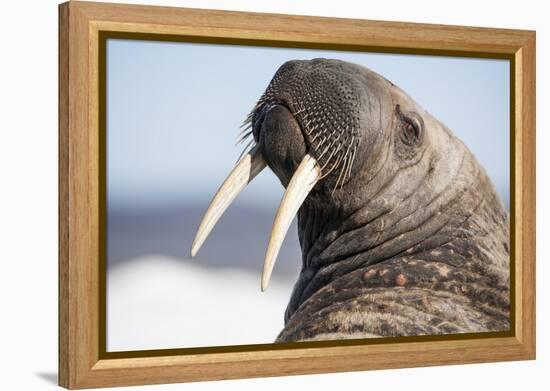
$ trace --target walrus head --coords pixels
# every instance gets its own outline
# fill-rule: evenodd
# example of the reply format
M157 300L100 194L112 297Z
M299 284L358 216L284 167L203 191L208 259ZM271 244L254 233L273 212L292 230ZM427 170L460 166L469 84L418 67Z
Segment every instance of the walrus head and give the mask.
M216 222L237 194L267 165L275 173L286 190L276 215L266 254L261 284L262 290L266 288L279 250L292 219L298 212L298 230L302 253L302 270L286 312L286 321L307 298L336 278L359 268L378 263L419 246L430 249L437 248L440 239L436 234L447 225L465 220L481 201L473 190L494 194L490 181L465 146L441 123L435 119L399 88L381 76L365 67L337 60L316 59L308 61L288 61L280 67L247 119L243 139L253 137L251 149L238 163L216 194L199 227L192 249L194 256Z

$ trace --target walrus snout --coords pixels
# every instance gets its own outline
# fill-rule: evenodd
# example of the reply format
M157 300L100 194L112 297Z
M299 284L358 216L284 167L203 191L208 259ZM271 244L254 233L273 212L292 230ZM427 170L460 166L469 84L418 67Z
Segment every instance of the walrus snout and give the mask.
M294 217L314 187L328 208L332 202L332 196L337 189L342 195L350 190L345 188L355 172L362 169L372 148L376 146L381 138L382 128L387 126L388 118L381 116L380 106L390 98L384 87L389 83L371 70L338 60L315 59L288 61L280 67L244 123L244 129L240 141L253 137L249 144L256 144L237 164L215 195L200 225L192 246L191 255L194 256L219 218L237 195L267 164L287 188L276 215L265 258L261 284L262 290L266 288L277 256L287 231Z
M345 186L354 173L362 169L368 156L375 157L373 152L378 149L385 129L389 126L391 119L381 108L391 106L391 97L388 87L391 83L376 73L366 68L339 60L319 58L311 60L290 60L280 66L247 119L255 142L259 143L260 129L267 113L275 106L284 106L300 127L307 151L317 161L321 171L322 180L316 190L330 193Z
M306 146L303 134L300 126L292 114L285 106L279 105L273 105L264 116L258 136L262 154L271 170L275 173L280 180L283 186L287 187L289 181L307 152Z
M314 59L312 60L293 60L285 63L278 69L255 108L252 118L253 130L257 129L255 125L263 119L267 107L277 104L285 106L301 128L308 152L317 160L324 174L348 172L352 164L353 154L357 155L357 151L363 138L361 131L361 97L364 93L364 87L359 79L346 70L349 64L336 60ZM258 142L257 131L254 131L254 139ZM345 179L342 174L341 183Z

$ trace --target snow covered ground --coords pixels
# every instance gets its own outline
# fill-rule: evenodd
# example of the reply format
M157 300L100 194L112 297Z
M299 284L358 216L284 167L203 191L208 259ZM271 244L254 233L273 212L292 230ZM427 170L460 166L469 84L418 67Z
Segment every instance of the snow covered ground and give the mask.
M283 316L293 285L289 280L274 275L266 292L260 292L260 274L244 269L232 269L206 266L194 261L165 256L150 255L137 258L109 267L107 282L107 351L119 351L265 343L272 343L283 326Z

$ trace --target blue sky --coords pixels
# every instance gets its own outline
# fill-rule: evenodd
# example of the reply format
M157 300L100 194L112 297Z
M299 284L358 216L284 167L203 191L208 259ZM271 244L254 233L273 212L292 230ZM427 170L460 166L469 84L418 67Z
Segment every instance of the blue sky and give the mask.
M107 179L109 208L136 209L161 207L170 204L206 204L240 155L241 147L234 145L240 124L264 90L279 66L289 59L335 58L365 65L398 85L463 140L482 163L507 205L509 197L509 63L505 60L469 59L442 57L299 49L269 48L124 40L110 40L107 46ZM284 190L273 173L266 170L241 195L237 202L275 211Z

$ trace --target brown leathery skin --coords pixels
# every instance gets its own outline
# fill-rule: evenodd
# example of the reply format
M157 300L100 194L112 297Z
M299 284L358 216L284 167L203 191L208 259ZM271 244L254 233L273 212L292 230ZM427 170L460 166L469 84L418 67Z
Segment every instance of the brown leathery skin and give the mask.
M336 60L317 59L310 61L290 61L281 67L255 109L252 119L255 140L261 144L269 165L285 186L306 151L318 159L326 175L315 187L298 212L298 230L302 251L302 269L285 313L285 327L277 338L278 342L309 340L443 334L508 330L510 326L509 279L509 216L484 170L467 148L450 130L427 112L395 85L366 68ZM286 135L279 140L277 134Z

